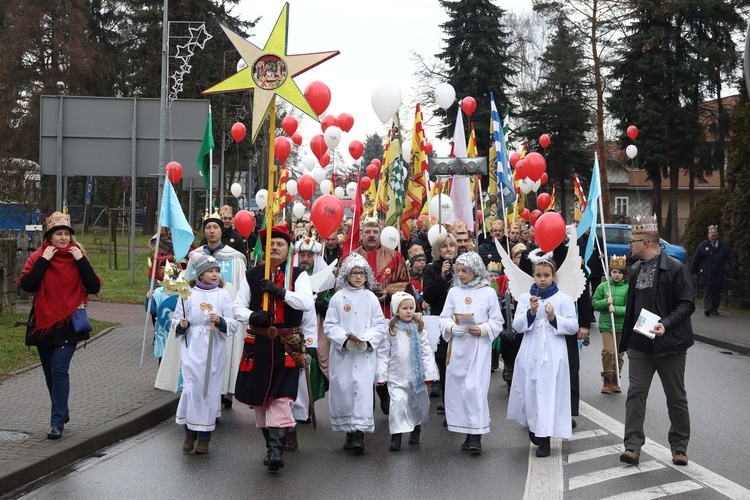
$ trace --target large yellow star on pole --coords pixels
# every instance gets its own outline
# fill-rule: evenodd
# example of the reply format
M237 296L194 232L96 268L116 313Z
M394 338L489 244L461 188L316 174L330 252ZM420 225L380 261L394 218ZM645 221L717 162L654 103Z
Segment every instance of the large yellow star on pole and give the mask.
M204 91L203 94L243 91L252 89L254 93L251 132L251 139L255 140L275 95L278 95L319 122L319 118L293 80L296 76L339 54L339 51L333 51L292 55L287 55L288 21L289 4L286 2L263 49L261 49L224 25L221 27L248 66L221 82Z

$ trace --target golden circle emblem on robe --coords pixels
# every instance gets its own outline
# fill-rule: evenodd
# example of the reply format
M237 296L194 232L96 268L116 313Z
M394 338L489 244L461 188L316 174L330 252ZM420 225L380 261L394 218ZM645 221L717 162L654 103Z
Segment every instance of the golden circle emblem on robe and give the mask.
M389 268L386 268L385 271L384 271L386 275L390 275L392 272L393 271Z
M309 337L305 339L306 346L307 345L312 345L313 343L313 339Z
M465 299L465 303L468 305L472 304L472 298L470 297L466 297Z
M351 305L347 304L345 304L343 308L345 312L350 312L352 308Z

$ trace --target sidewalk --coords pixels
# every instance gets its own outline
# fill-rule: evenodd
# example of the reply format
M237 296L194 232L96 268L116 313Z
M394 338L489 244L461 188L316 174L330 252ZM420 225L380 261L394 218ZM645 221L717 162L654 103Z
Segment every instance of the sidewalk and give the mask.
M137 434L171 417L176 409L178 396L152 388L158 367L151 351L151 332L150 325L144 366L139 366L145 317L143 306L91 302L88 309L92 318L121 323L92 340L74 356L71 368L71 421L66 425L63 438L58 441L47 440L49 413L49 401L42 371L38 365L0 382L0 480L1 495L72 463L109 445ZM694 314L692 320L696 340L747 355L750 351L750 317L723 313L718 317L705 317L701 308Z

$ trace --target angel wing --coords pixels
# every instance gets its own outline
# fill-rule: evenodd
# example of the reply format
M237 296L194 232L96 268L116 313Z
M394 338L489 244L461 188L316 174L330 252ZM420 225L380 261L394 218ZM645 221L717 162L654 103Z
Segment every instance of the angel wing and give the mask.
M574 301L578 299L584 291L586 284L586 278L582 268L582 265L576 238L576 231L573 225L567 227L567 232L570 237L568 247L568 251L565 260L557 271L556 281L560 291L570 296Z
M316 293L333 287L335 283L333 271L338 263L338 258L324 268L309 277L310 284L313 292ZM330 286L325 286L330 283Z
M499 254L500 254L504 270L509 279L508 286L513 297L517 302L521 294L529 291L531 286L534 282L534 279L518 267L496 238L494 241Z

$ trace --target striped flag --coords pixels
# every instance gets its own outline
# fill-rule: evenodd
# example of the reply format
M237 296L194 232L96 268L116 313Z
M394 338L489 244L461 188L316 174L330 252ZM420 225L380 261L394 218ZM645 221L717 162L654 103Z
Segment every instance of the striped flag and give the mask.
M409 241L411 228L410 224L411 220L419 215L424 204L424 200L426 195L426 179L425 175L428 171L428 167L427 156L424 149L425 136L422 121L422 116L420 105L416 104L415 115L411 146L411 174L409 177L405 203L403 212L401 216L401 229L405 240Z
M553 185L551 195L551 199L550 204L548 210L555 210L555 185Z
M574 219L576 223L579 223L582 217L583 212L586 210L587 203L583 188L580 182L579 178L575 172L574 174Z
M507 148L507 138L508 130L502 124L496 105L494 98L494 94L490 91L491 116L493 136L493 141L496 153L498 189L502 189L501 194L502 199L506 207L510 206L515 200L515 191L513 179L510 166L510 159Z
M385 225L398 227L405 205L406 189L408 177L408 168L405 164L402 155L401 147L400 124L396 115L390 134L390 142L387 149L383 166L387 175L387 179L384 179L385 184L379 188L381 192L379 203L380 207L385 207Z
M288 177L288 172L286 168L282 168L279 177L277 190L273 197L272 214L275 219L278 218L286 204L286 197L287 193L286 189L286 185Z

